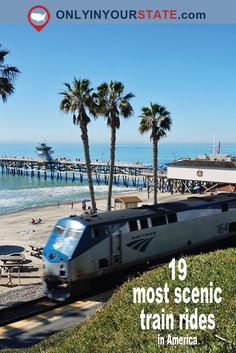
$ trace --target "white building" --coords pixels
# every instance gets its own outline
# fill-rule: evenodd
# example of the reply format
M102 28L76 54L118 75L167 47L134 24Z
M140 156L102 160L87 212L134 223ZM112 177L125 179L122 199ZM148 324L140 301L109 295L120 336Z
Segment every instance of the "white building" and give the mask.
M231 156L223 155L210 155L200 156L194 159L184 159L178 160L168 164L167 171L167 178L170 179L187 181L208 182L224 184L236 184L236 158Z

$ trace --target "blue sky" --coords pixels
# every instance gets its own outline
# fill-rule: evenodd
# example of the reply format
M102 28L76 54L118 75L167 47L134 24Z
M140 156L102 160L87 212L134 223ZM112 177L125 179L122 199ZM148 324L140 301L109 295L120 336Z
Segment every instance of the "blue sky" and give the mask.
M0 141L28 141L37 142L46 139L48 143L59 142L80 142L80 129L73 126L71 117L59 112L60 97L58 93L63 87L62 82L72 82L73 77L90 79L93 87L105 81L120 80L125 84L127 92L131 91L137 96L133 99L134 117L122 122L118 135L118 142L123 143L149 142L149 136L140 136L137 130L140 119L140 107L149 105L150 101L165 105L172 114L173 128L164 142L212 142L214 135L224 143L235 142L236 94L235 80L236 76L236 48L235 43L236 29L235 25L129 25L49 25L39 33L28 25L0 25L0 44L11 51L7 58L7 63L16 65L22 72L17 81L15 94L9 98L7 104L0 103L0 116L1 122ZM90 124L89 130L91 142L109 142L109 132L103 118Z

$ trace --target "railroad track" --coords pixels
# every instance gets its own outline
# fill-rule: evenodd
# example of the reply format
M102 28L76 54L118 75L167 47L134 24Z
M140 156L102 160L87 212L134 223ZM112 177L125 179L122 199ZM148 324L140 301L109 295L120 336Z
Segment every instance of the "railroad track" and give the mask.
M106 288L106 291L98 290L95 289L90 291L87 295L81 296L74 296L70 299L63 302L56 302L50 299L45 296L29 301L17 304L0 310L0 328L2 327L18 321L33 317L34 316L63 307L76 307L79 302L81 304L95 301L98 299L102 301L110 297L110 293L114 293L114 288Z
M31 301L25 302L8 307L0 310L0 327L10 324L15 321L22 320L27 318L56 308L65 305L65 303L56 303L44 296L33 300Z
M79 300L73 300L60 303L54 303L46 298L43 297L28 303L21 304L0 311L4 312L4 316L1 314L0 339L0 349L11 348L18 348L29 347L37 343L44 337L44 338L71 325L79 324L91 316L105 304L110 298L114 291L114 289ZM10 320L10 316L6 319L6 314L12 316Z

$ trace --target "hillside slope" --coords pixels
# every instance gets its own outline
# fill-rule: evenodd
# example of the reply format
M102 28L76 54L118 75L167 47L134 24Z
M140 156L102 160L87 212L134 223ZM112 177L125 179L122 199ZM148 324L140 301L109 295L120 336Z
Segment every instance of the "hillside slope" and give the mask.
M127 282L116 291L112 299L103 309L81 326L59 333L30 349L19 351L23 352L70 353L135 353L174 352L181 353L185 352L190 353L194 352L209 353L235 353L236 329L236 248L221 249L207 254L185 257L188 267L187 278L183 281L178 280L171 281L171 273L167 263ZM173 297L175 287L210 287L210 281L214 287L221 287L223 300L220 304L215 303L211 304L175 303ZM185 311L186 306L191 314L197 307L199 314L203 313L207 315L211 313L215 315L215 330L180 330L178 326L178 315ZM164 287L166 282L170 289L170 303L154 304L133 304L133 287ZM145 313L160 313L163 307L166 313L174 313L176 324L173 331L165 330L155 330L151 329L142 331L140 327L140 313L143 308ZM182 346L162 345L158 344L158 334L165 337L169 334L176 336L196 336L198 341L197 346Z

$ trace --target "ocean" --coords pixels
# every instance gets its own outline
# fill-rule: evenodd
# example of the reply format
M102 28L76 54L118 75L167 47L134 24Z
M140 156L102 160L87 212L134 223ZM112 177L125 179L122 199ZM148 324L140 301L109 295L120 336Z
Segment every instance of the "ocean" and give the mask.
M74 201L89 197L89 189L86 182L81 184L79 181L52 180L49 178L45 181L42 177L39 181L36 177L16 176L0 175L0 214L22 210L26 208L65 202ZM208 153L212 153L212 144L176 144L160 143L159 148L159 164L165 164L179 158L188 157L192 157ZM152 145L151 144L118 144L116 150L116 160L122 162L138 162L150 165L152 164ZM0 143L0 156L37 157L34 143ZM73 160L77 158L84 160L82 143L76 144L52 144L54 151L53 158L65 157ZM91 160L109 161L109 144L91 144L90 148ZM221 153L236 155L236 144L221 144ZM95 190L96 196L104 196L107 192L107 185L95 185ZM131 188L114 186L114 193L133 190Z

